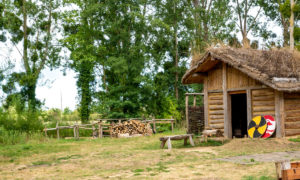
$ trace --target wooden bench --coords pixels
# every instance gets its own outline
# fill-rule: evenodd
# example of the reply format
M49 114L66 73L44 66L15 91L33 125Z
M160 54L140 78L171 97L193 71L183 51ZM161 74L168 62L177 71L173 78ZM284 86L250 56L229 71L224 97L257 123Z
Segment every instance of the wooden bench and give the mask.
M160 141L162 141L161 144L161 148L163 149L165 145L166 141L167 143L168 149L172 149L171 139L172 140L184 140L184 145L187 145L187 140L189 139L191 145L194 146L193 135L191 134L184 134L186 135L182 135L168 136L160 137Z

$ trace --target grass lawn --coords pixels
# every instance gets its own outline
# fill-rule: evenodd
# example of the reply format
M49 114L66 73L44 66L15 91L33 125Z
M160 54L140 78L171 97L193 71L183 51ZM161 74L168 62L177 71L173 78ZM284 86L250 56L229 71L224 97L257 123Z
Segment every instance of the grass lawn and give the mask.
M0 179L109 179L213 179L239 179L260 180L275 179L276 176L274 163L263 163L257 162L250 165L244 165L214 160L217 158L242 155L282 151L293 151L300 150L300 144L297 140L291 141L287 139L270 139L266 140L258 139L235 139L228 142L223 145L217 142L211 141L206 144L199 144L196 140L196 147L187 146L183 146L183 141L172 141L173 148L171 151L166 149L160 149L160 141L158 140L160 136L168 135L173 133L166 133L145 137L126 138L118 139L113 138L93 139L82 139L77 141L72 139L64 139L60 140L52 139L48 139L42 142L33 141L25 144L10 145L0 146ZM184 134L183 131L177 131L173 134Z

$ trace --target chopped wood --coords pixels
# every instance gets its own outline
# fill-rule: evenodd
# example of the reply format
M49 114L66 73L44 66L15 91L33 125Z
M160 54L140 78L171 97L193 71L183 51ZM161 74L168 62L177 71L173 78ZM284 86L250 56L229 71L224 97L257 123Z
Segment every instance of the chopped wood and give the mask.
M144 123L140 121L134 120L129 120L131 121L126 121L121 123L115 124L113 124L111 128L111 132L113 137L118 137L122 134L129 134L129 136L137 136L137 134L146 135L151 135L152 133L152 129L150 125L150 123Z

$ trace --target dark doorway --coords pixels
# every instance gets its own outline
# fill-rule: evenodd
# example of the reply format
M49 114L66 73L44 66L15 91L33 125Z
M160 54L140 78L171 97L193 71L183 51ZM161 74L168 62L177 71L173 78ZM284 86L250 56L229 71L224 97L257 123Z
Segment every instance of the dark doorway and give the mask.
M232 94L231 97L231 108L232 126L232 136L239 138L244 137L246 134L247 136L247 99L246 94Z

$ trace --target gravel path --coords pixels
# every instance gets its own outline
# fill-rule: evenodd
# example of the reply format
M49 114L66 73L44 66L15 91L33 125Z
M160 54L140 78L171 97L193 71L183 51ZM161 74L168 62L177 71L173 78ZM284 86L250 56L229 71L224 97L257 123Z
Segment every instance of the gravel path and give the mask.
M252 164L258 162L273 162L285 160L291 160L300 159L300 151L290 151L286 152L276 152L263 154L259 154L247 155L231 157L221 158L216 159L218 160L237 163L242 164Z

